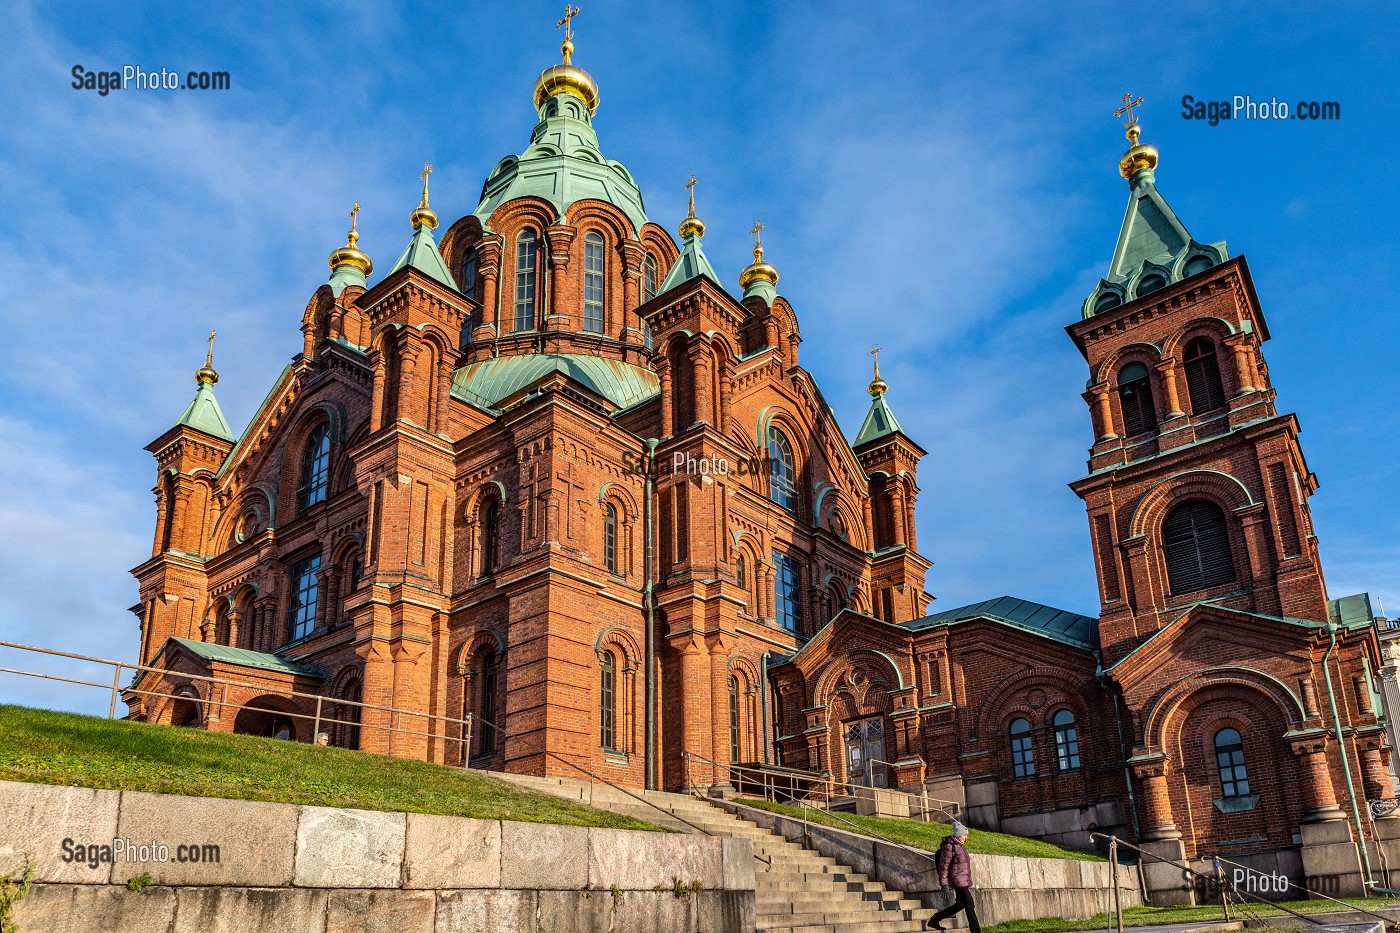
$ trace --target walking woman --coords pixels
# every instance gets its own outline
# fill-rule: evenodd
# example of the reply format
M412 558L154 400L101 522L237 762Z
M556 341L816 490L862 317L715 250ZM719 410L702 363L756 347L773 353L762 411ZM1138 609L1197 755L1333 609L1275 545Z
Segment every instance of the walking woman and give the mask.
M971 933L981 933L972 892L972 878L970 857L964 845L968 835L968 829L961 822L955 821L951 833L945 837L936 855L936 862L942 887L945 892L951 889L954 899L951 905L934 915L928 922L928 930L943 930L942 921L951 917L960 911L964 911Z

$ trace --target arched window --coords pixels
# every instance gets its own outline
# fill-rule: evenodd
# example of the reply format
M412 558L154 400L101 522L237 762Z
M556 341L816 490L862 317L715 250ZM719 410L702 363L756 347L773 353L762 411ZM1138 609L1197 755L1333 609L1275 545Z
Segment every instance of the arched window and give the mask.
M1226 402L1215 346L1211 340L1202 337L1192 340L1188 345L1185 355L1185 372L1193 414L1197 414L1222 407Z
M1250 794L1243 744L1240 733L1235 728L1225 728L1215 734L1214 744L1223 798L1230 798L1246 796Z
M1139 362L1132 362L1123 367L1118 376L1120 398L1126 434L1131 436L1155 429L1157 422L1156 414L1152 396L1150 378L1146 366Z
M741 756L740 741L739 682L737 677L731 673L728 678L729 739L731 763L739 761Z
M1094 308L1095 313L1103 312L1119 306L1122 302L1119 296L1112 292L1105 292L1099 296L1095 303Z
M332 744L342 748L358 749L360 740L360 727L362 707L356 704L362 703L362 685L360 679L354 679L342 686L338 697L343 701L333 706L333 718L338 720L331 728Z
M1176 506L1167 516L1162 525L1163 547L1171 592L1174 596L1236 580L1236 573L1225 515L1219 505L1203 500L1191 500Z
M736 584L742 589L747 591L748 587L747 580L747 572L745 556L741 553L735 557L735 564Z
M771 499L790 512L796 513L797 501L797 491L795 465L792 447L786 437L775 427L770 426L768 432L768 446Z
M656 296L658 287L657 263L653 255L648 252L643 261L643 303L647 302Z
M536 329L536 301L538 266L538 240L534 230L527 228L518 237L516 247L516 265L514 319L514 331L518 332Z
M469 250L463 260L460 278L460 286L463 294L479 302L480 298L479 293L478 269L479 261L477 252L474 248Z
M789 555L775 550L773 554L774 569L775 609L775 620L782 628L794 632L798 630L800 614L799 597L799 574L797 561Z
M1052 722L1054 730L1058 766L1061 772L1080 768L1080 752L1074 713L1068 709L1060 709L1053 717Z
M290 600L289 625L290 640L301 639L311 634L315 626L318 605L319 575L321 560L318 554L294 564L291 572L292 588Z
M304 449L302 463L301 482L298 488L298 511L303 510L324 500L327 495L329 476L330 428L328 423L322 423L312 433Z
M1149 274L1141 279L1136 290L1136 296L1141 297L1161 289L1167 284L1166 279L1159 274Z
M1024 718L1016 718L1010 725L1011 746L1014 776L1018 778L1035 775L1034 753L1029 722Z
M482 574L492 574L497 566L499 554L500 528L500 499L492 495L485 505L482 516L482 543L481 547L482 559L481 570Z
M616 657L610 650L603 653L600 681L600 738L604 750L616 750Z
M584 331L600 333L605 331L604 296L604 246L602 236L595 232L590 232L585 236L584 265Z
M614 574L618 574L617 547L617 509L611 502L605 505L603 533L603 550L604 564L608 572Z
M491 755L496 751L497 733L496 723L499 683L499 665L497 651L489 648L482 658L480 671L481 687L480 717L483 721L480 730L478 755Z

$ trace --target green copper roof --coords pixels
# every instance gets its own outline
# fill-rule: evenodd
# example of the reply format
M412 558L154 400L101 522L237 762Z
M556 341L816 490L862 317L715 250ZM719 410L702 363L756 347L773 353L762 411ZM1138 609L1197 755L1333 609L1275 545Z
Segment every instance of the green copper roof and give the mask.
M884 391L873 396L871 407L852 446L856 447L903 431L886 401Z
M1229 256L1225 241L1202 245L1195 240L1155 186L1155 172L1150 169L1142 169L1132 176L1130 199L1107 275L1087 298L1082 308L1082 315L1085 319L1202 272L1225 261Z
M216 400L212 384L208 382L200 381L197 393L176 422L176 426L186 426L226 441L233 442L235 438Z
M474 213L489 230L489 216L501 204L519 197L537 197L552 203L563 218L572 204L585 199L600 199L625 211L636 233L647 223L641 192L629 172L621 163L603 156L586 106L573 94L561 93L545 101L540 108L541 122L533 129L530 146L520 156L509 155L498 164L484 183L480 203Z
M390 274L406 266L411 266L451 288L456 288L451 275L438 249L430 227L425 224L420 224L415 227L413 236L409 244L390 270Z
M723 287L713 267L705 255L702 245L703 236L693 231L684 235L680 256L668 274L660 288L659 293L664 293L697 276L704 275L710 279L717 285Z
M274 654L255 651L177 637L172 637L167 644L173 642L199 656L211 661L301 676L323 677L321 671L313 666Z
M458 398L484 408L493 409L503 399L553 373L561 373L621 408L627 408L659 394L659 380L655 373L642 367L614 360L576 354L531 354L486 359L461 367L454 373L451 392Z
M361 288L368 288L368 283L363 271L358 267L348 263L342 263L333 270L328 282L332 289L334 295L338 297L347 286L355 285Z
M1093 649L1098 645L1098 620L1034 602L1007 596L941 612L907 623L904 627L917 631L982 618L1019 628L1077 647Z

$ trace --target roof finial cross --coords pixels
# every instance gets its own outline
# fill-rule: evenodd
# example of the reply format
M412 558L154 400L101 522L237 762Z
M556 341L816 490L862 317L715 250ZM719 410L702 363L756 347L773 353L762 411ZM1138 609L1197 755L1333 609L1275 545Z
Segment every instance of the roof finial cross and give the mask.
M556 23L556 28L563 28L565 32L565 37L561 47L565 64L571 64L571 56L573 49L572 39L574 35L571 25L571 20L581 12L581 8L566 4L564 17Z
M691 173L685 186L689 194L689 210L688 217L695 217L695 206L693 189L700 179Z
M871 349L868 355L872 356L874 363L874 370L876 375L878 376L878 355L884 348L877 344L873 344Z
M359 237L357 229L357 215L361 208L361 206L357 200L353 205L352 209L349 213L352 223L351 228L347 235L347 246L354 247Z
M1123 124L1127 127L1137 124L1137 118L1133 112L1133 108L1140 106L1144 103L1143 97L1139 96L1134 99L1132 93L1125 93L1122 97L1123 106L1117 109L1114 113L1114 117L1121 117L1126 115L1129 123Z
M425 208L428 207L428 179L433 169L430 163L425 162L423 171L419 175L423 182L423 187L422 198L420 206Z
M216 331L212 329L211 330L208 340L208 350L205 363L206 368L212 366L212 359L213 345L216 335Z

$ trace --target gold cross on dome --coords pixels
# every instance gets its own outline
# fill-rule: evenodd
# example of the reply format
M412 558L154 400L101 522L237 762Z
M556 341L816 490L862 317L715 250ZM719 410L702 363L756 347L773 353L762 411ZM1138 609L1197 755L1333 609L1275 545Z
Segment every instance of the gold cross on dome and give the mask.
M428 204L428 178L433 170L431 164L425 162L423 171L419 175L423 182L422 205L425 206Z
M212 363L213 344L216 336L216 331L212 329L211 330L208 340L208 350L205 365L209 367Z
M352 220L352 230L354 229L357 223L357 215L361 208L361 206L357 200L353 205L352 210L348 213Z
M878 354L884 349L880 345L874 344L868 354L873 357L877 366L878 366Z
M766 225L757 219L749 232L756 237L756 246L761 246L761 232Z
M565 13L564 17L556 23L556 28L565 28L565 41L572 41L573 35L570 21L582 11L579 7L566 4Z
M1114 112L1114 117L1128 116L1128 122L1125 126L1130 126L1136 123L1137 119L1133 112L1133 108L1140 106L1144 103L1143 97L1139 96L1134 100L1132 93L1125 93L1121 99L1124 105Z

